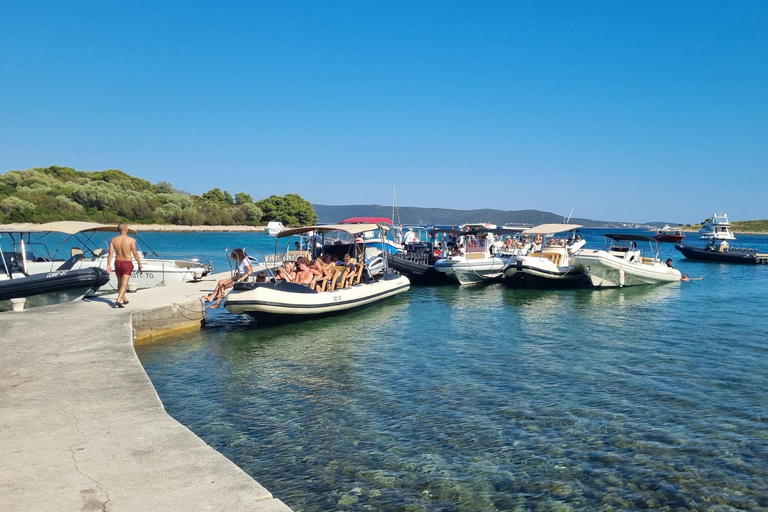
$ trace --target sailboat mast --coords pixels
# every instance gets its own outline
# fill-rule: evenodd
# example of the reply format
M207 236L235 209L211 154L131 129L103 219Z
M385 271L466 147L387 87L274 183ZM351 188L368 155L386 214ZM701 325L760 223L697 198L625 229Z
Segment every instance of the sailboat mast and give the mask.
M392 193L393 201L391 218L392 220L392 224L395 225L399 224L400 222L399 210L397 210L396 201L396 195L395 184L393 184L393 195ZM397 211L397 224L395 221L396 213Z

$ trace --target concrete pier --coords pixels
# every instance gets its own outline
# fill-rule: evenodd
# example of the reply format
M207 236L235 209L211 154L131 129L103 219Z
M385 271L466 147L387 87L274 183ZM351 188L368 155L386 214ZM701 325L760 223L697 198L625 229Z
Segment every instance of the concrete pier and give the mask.
M133 342L182 329L199 328L205 312L199 296L212 290L221 274L192 283L143 290L127 295L131 303L123 309L112 308L113 295L17 312L0 313L0 509L5 511L58 510L148 511L247 510L262 512L283 512L291 510L247 474L167 414L133 349Z

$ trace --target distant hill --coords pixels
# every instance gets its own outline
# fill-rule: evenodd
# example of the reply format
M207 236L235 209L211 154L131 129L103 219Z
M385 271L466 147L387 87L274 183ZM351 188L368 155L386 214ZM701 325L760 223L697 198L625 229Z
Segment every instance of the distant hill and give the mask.
M470 222L487 222L499 225L520 223L536 225L547 223L560 223L565 219L561 216L550 212L534 210L506 211L490 209L468 210L459 210L435 208L398 207L399 222L408 225L457 225ZM392 212L392 207L379 205L351 205L335 206L312 204L320 223L336 223L347 218L362 216L391 218ZM569 222L589 227L631 227L627 223L602 221L579 218L572 218Z

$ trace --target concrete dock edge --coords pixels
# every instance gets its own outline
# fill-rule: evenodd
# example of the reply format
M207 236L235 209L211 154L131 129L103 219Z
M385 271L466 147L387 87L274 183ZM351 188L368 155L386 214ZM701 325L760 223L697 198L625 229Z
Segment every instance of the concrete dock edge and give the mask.
M112 296L0 314L0 499L0 509L7 511L50 510L185 510L250 510L264 512L282 512L291 510L246 473L167 414L135 352L132 339L143 340L182 329L199 328L205 313L199 296L212 289L220 275L199 282L142 290L129 296L131 303L123 309L112 308Z

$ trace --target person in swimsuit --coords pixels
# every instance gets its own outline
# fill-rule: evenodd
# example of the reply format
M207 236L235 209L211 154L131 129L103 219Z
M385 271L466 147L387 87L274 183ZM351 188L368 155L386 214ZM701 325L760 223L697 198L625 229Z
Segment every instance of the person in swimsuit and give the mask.
M275 275L274 276L275 280L284 280L288 282L293 282L295 279L295 270L294 263L290 261L285 262L283 267L279 267L274 270Z
M117 227L120 234L110 241L106 269L109 274L112 270L111 265L113 254L115 257L114 266L118 284L118 294L113 307L122 308L129 303L125 296L133 268L133 260L134 258L141 272L142 266L135 240L128 235L128 226L124 223L120 223Z
M324 291L327 284L328 280L331 276L330 269L331 265L325 265L321 259L317 258L310 267L313 272L316 284L315 289L316 291L320 292Z
M314 290L316 281L315 275L312 269L308 265L306 259L300 256L297 260L298 271L297 269L296 275L295 282L302 285L306 286Z
M219 281L212 293L202 297L206 302L215 301L210 307L211 309L219 308L227 290L234 285L235 282L243 282L254 272L248 258L243 249L237 248L232 251L230 257L238 267L233 278L226 278Z

